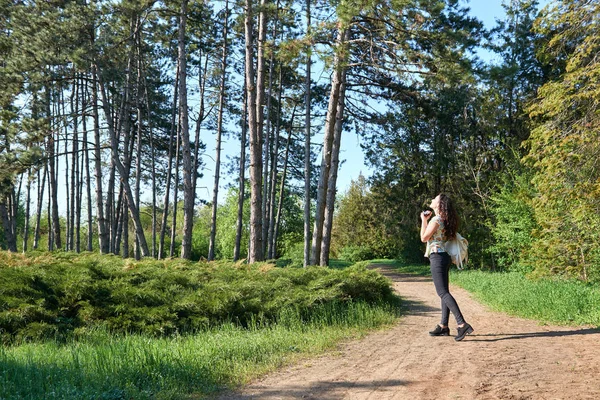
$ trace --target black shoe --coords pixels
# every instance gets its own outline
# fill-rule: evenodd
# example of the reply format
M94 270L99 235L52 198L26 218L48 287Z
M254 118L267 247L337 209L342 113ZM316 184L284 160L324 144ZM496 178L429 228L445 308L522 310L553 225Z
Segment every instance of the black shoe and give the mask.
M459 327L457 328L457 332L458 332L455 338L456 341L461 341L467 334L471 334L474 330L470 324L466 323L465 323L463 327Z
M434 330L429 332L430 335L433 336L449 336L449 329L448 327L442 328L441 326L437 325L436 326Z

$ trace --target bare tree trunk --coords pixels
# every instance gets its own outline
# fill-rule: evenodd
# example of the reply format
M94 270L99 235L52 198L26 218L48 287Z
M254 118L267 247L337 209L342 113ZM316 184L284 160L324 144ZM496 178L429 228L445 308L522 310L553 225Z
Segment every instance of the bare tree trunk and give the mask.
M262 175L262 100L264 96L264 62L263 51L266 28L266 19L264 7L265 0L261 0L261 6L259 29L258 62L258 72L257 87L254 83L253 50L253 19L252 0L246 0L245 34L246 42L246 85L248 108L248 115L250 134L250 171L251 193L250 228L250 244L248 261L251 263L264 260L262 237Z
M56 177L55 150L55 144L53 134L51 134L48 139L48 145L47 147L49 163L49 175L50 179L49 182L51 206L52 230L53 232L52 251L55 245L58 249L62 248L61 234L60 230L58 206L57 181Z
M69 250L74 250L80 253L80 237L79 232L80 214L79 189L80 185L79 178L79 95L79 86L77 77L74 78L73 85L73 89L70 101L71 110L73 117L72 149L71 162L71 210L69 244ZM66 148L66 140L65 145Z
M283 168L280 187L278 207L277 208L277 213L274 225L274 230L272 239L273 257L277 257L277 241L283 206L283 202L284 192L287 174L289 154L290 144L292 136L293 128L294 121L296 108L294 108L290 122L290 126L287 139L285 152L283 164Z
M136 94L135 104L136 102L137 122L136 153L136 166L135 191L135 199L136 205L139 209L141 208L140 195L141 184L142 146L142 107L140 98L142 94L141 87L142 74L141 67L141 58L139 35L139 16L136 22L136 31L137 67ZM141 258L139 241L136 237L135 243L134 254L135 259L138 260Z
M115 130L109 117L110 113L106 92L99 73L96 74L99 81L105 112L107 116L108 124L107 124L111 141L112 157L114 163L122 179L121 180L124 188L128 206L135 229L137 238L140 242L141 252L144 257L149 256L149 252L142 225L140 220L139 211L134 201L134 196L129 184L127 172L119 157L119 150L118 141ZM98 69L96 65L96 70L98 73Z
M41 180L40 178L40 174L38 169L38 175L37 179L38 183L38 197L36 221L36 225L34 233L34 238L33 249L37 249L39 245L40 234L41 224L41 215L43 206L44 188L45 190L47 171L48 167L48 163L45 163Z
M29 167L27 177L26 193L25 216L25 223L23 237L23 243L22 250L25 254L28 249L29 232L30 218L30 212L31 190L31 184L32 176L31 169Z
M246 97L246 91L244 91L243 100L243 107L241 123L240 153L239 176L238 199L238 209L236 227L236 238L234 250L234 261L238 260L240 256L242 234L243 214L245 187L245 162L246 148L247 114L248 116L247 107L248 103ZM244 81L244 87L246 86Z
M305 145L304 168L304 252L303 265L306 267L310 262L311 230L310 221L311 195L310 197L311 170L311 66L312 62L311 57L312 48L309 46L307 50L307 59L305 83ZM306 0L306 15L307 35L310 35L311 29L311 13L310 8L311 4L311 0Z
M216 149L215 172L213 192L213 199L211 221L211 230L210 235L208 261L214 260L215 254L216 223L217 221L217 208L219 184L220 170L221 144L221 140L223 125L223 117L225 105L226 87L225 83L227 74L227 51L228 29L229 7L228 0L225 1L225 18L223 30L223 42L221 66L221 77L220 88L219 105L217 125L217 138Z
M96 182L96 205L98 232L100 252L103 254L107 254L110 250L110 246L107 228L107 223L104 212L104 207L102 181L101 150L101 144L99 123L98 100L98 92L97 71L94 71L93 77L92 98L92 106L94 125L95 146L94 151L95 180Z
M82 107L83 117L82 121L83 139L83 145L84 155L83 159L85 171L86 183L87 216L87 231L88 229L86 251L93 251L93 225L92 206L91 183L89 152L87 130L87 95L88 91L87 84L87 80L83 80L84 89L82 95Z
M270 195L268 213L269 220L267 240L268 242L268 259L272 259L276 257L276 239L274 242L275 206L276 190L279 144L279 139L281 123L280 124L281 114L281 103L283 87L282 83L283 73L281 68L279 69L278 100L278 107L276 117L277 122L274 137L273 151L272 153ZM295 106L292 115L292 120L293 122L295 112Z
M176 75L174 90L173 105L171 119L171 128L169 137L168 154L168 163L166 180L164 201L163 202L164 206L161 221L161 228L159 241L158 258L162 259L164 252L164 241L167 224L170 197L170 189L172 177L173 157L173 137L177 134L176 119L176 112L178 93L178 81L179 75L177 72Z
M191 149L190 148L187 101L187 64L185 42L188 0L182 0L179 28L178 57L179 59L179 73L180 77L179 86L181 135L182 153L182 159L184 179L184 214L181 258L190 259L191 255L191 248L194 210L195 194L193 191Z
M52 124L51 101L50 88L47 86L47 115L50 126L47 147L47 151L49 166L49 187L51 206L52 229L53 233L50 250L53 250L55 246L60 249L62 245L59 218L58 205L57 182L57 178L56 157L54 135Z
M170 245L170 257L174 257L174 250L177 224L178 202L179 176L179 165L181 141L181 134L180 129L178 129L177 136L176 148L175 161L175 177L174 190L173 209L172 224L171 228Z
M8 251L15 252L17 251L16 240L12 227L13 223L9 214L10 205L7 206L6 202L10 196L10 194L5 194L0 202L0 217L4 231L4 236ZM12 188L11 191L15 191Z
M331 165L328 182L324 220L323 233L323 237L321 246L320 263L321 266L327 266L329 263L329 253L331 241L331 237L333 218L336 190L337 176L338 172L340 147L345 105L346 75L345 69L342 75L342 83L340 89L340 95L338 101L338 107L336 117L335 129L332 148Z
M343 65L344 60L340 53L342 47L346 38L346 30L338 27L338 36L336 42L336 50L334 60L334 66L335 70L333 75L325 127L323 151L317 195L316 211L314 225L311 253L311 264L316 265L320 260L321 245L323 234L323 222L325 211L329 172L331 165L331 156L336 117L341 86Z
M200 148L200 135L202 123L206 117L205 112L205 97L206 83L208 80L208 68L209 54L205 58L205 62L203 72L200 72L198 78L200 90L199 108L198 118L195 131L195 141L193 162L194 168L194 174L192 178L193 186L193 192L195 196L197 186L198 176L197 172L199 168L200 164L199 152Z

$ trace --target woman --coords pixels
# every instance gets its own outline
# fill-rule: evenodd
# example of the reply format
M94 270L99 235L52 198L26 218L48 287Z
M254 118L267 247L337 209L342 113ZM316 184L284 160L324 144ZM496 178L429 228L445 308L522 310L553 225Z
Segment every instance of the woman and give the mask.
M421 212L421 227L420 231L421 241L428 243L430 264L430 268L436 291L441 299L442 318L440 324L436 326L434 330L428 333L433 336L449 336L448 318L450 310L455 318L458 326L455 340L460 341L468 334L473 333L473 328L464 319L457 303L449 291L449 271L451 259L445 248L446 241L453 239L456 235L458 224L458 216L450 198L444 194L440 194L432 200L430 207L434 210L435 216L429 221L432 214L428 211Z

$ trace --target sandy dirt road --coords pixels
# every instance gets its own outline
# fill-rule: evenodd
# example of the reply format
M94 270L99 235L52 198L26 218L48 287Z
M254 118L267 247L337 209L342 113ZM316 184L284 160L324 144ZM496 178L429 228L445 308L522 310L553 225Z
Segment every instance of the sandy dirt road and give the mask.
M395 289L403 298L406 310L404 315L392 329L371 334L360 340L344 344L336 351L316 359L305 360L264 377L239 391L222 395L222 399L365 399L373 400L396 399L600 399L600 330L582 327L549 326L491 311L471 298L466 291L451 285L451 290L468 322L474 327L475 331L461 342L455 342L453 337L429 337L428 332L439 320L439 301L430 278L396 274L384 267L380 271L393 280ZM451 335L456 334L455 323L451 315Z

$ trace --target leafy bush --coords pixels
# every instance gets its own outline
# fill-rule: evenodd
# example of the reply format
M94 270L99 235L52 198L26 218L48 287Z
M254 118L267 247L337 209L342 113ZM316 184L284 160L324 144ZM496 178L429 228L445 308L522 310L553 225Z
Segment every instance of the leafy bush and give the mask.
M354 262L369 260L374 258L374 253L372 249L368 246L354 245L347 245L342 248L339 253L339 258L349 261Z
M508 178L498 193L492 197L492 206L491 210L495 220L491 227L491 231L496 243L490 247L490 252L495 255L498 265L505 269L525 271L531 270L527 265L527 255L533 244L532 233L537 226L531 200L536 192L530 182L531 174L526 172Z
M396 301L388 280L377 273L360 266L339 270L318 267L304 268L276 268L270 264L241 265L228 262L196 263L180 260L155 261L147 260L136 262L108 255L58 253L53 255L23 256L0 252L0 279L3 283L0 289L0 338L5 342L34 340L50 337L61 338L101 325L112 331L142 333L157 336L196 331L230 321L243 326L259 322L267 324L278 319L283 309L292 308L308 317L313 308L321 305L362 301L371 303Z

